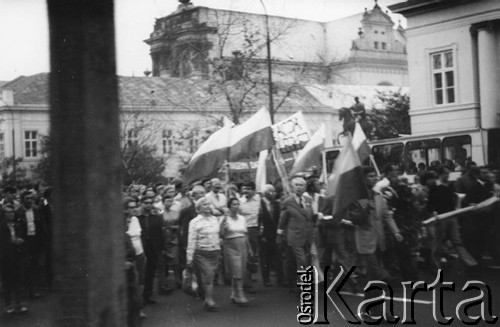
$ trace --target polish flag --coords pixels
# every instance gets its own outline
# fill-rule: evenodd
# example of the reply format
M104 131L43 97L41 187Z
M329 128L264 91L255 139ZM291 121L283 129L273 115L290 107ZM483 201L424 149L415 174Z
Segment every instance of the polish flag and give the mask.
M229 157L230 141L231 129L234 124L227 119L224 122L224 126L212 134L198 149L193 155L188 164L188 166L184 174L185 183L190 183L201 179L215 175Z
M362 164L366 159L370 158L371 150L367 142L367 139L359 123L356 123L352 139L352 144L354 148L355 152L356 150L359 156L360 160Z
M334 216L344 218L346 211L351 204L358 200L368 198L368 189L365 182L359 157L355 150L350 136L347 136L345 144L336 161L334 170L335 176L331 184L328 188L332 189L335 197L334 201L333 214Z
M256 157L261 151L271 149L274 143L274 140L271 127L271 118L268 110L264 107L243 123L234 127L231 129L230 146L229 161L233 162L245 158L251 158Z
M322 151L324 150L325 130L325 125L321 124L320 128L316 132L311 138L305 146L300 152L296 159L292 168L289 175L292 176L300 172L303 172L310 168L314 166L320 166L322 163Z

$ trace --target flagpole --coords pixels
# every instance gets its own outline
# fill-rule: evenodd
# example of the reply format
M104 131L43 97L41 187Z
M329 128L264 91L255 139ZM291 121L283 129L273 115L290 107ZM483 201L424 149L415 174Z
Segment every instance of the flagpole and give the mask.
M322 153L322 171L323 179L322 181L326 184L328 179L327 174L327 166L326 155L326 151L323 150Z
M284 164L284 162L279 149L275 146L272 149L274 161L279 175L282 181L282 186L284 193L284 195L288 195L291 194L291 191L287 176L286 170Z
M380 171L376 162L372 154L370 154L370 160L376 171L378 177L379 176L380 178L381 174Z
M228 161L227 160L224 162L225 170L225 185L228 185L230 180L230 166Z

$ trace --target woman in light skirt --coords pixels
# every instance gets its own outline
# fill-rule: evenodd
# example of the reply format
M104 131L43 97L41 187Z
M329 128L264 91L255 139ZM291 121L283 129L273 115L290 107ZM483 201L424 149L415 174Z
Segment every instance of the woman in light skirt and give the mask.
M204 308L208 311L217 311L218 307L215 303L213 295L214 283L214 277L219 264L220 248L220 227L218 218L212 215L211 206L210 202L206 197L202 197L196 202L195 207L199 214L197 217L190 221L188 235L188 243L186 251L186 255L187 267L193 268L202 289L202 293L204 292L205 297Z
M242 305L246 305L249 301L244 293L243 284L244 274L246 270L248 247L246 220L244 216L238 214L239 206L239 200L233 197L228 200L228 204L229 214L224 217L221 226L221 236L224 241L224 259L226 271L231 275L232 282L231 302L237 304Z

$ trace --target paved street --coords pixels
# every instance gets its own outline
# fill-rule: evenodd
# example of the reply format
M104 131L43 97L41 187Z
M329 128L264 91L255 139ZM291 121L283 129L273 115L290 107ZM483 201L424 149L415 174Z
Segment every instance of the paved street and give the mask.
M248 307L239 307L229 302L230 290L228 286L217 286L216 291L216 300L221 307L220 311L215 313L207 312L202 307L203 302L184 294L179 290L168 296L157 296L158 303L144 308L148 318L143 321L143 326L201 326L205 327L214 326L236 326L240 327L249 326L300 326L296 320L298 302L293 294L287 289L275 287L261 287L260 282L256 282L256 294L251 294L253 300ZM0 326L11 327L38 326L42 327L51 326L50 319L50 303L56 297L46 293L43 298L29 304L30 312L23 316L8 317L4 315L0 316ZM418 326L440 326L433 320L432 307L432 292L418 294L416 298L419 302L415 304L415 318ZM500 317L500 269L487 269L484 273L484 279L491 288L493 299L493 314ZM446 292L444 296L444 313L448 316L455 317L455 306L463 299L479 294L475 291L465 294L459 291L464 281L457 283L457 293ZM338 314L333 305L329 303L327 307L329 324L339 326L350 326ZM360 295L347 294L343 297L352 308L356 308L362 299ZM403 315L403 304L401 300L395 300L395 314L399 316ZM444 273L444 281L450 281L458 277L452 275L457 271L453 269ZM395 297L401 298L401 290L395 290ZM452 326L462 326L455 318ZM320 308L320 317L323 317L323 308ZM480 323L486 327L486 323ZM500 325L498 321L496 325Z

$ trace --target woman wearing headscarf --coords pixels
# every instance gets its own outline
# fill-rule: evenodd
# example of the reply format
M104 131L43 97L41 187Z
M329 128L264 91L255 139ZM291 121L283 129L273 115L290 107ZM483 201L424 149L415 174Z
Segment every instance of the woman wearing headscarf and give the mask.
M214 278L219 263L220 249L220 227L218 218L212 215L211 204L206 197L202 197L196 203L197 217L190 221L189 225L188 240L186 255L187 266L193 268L201 287L205 295L204 308L208 311L215 311L219 308L215 303L213 296Z
M225 269L230 274L232 281L232 290L230 298L233 304L246 305L249 301L246 297L243 290L243 279L246 268L248 248L247 230L245 217L238 214L239 208L239 200L233 197L228 200L228 204L229 214L224 217L221 226L221 235L224 241L224 257Z

